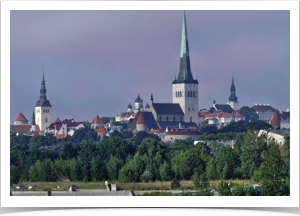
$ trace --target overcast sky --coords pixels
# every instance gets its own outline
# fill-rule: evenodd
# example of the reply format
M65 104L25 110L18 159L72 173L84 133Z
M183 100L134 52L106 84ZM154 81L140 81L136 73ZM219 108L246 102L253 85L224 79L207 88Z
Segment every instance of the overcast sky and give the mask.
M180 49L183 11L11 11L10 96L11 124L21 110L30 123L33 108L39 98L43 64L48 99L52 105L52 122L58 117L62 119L73 118L77 121L92 120L96 116L113 116L126 111L130 99L133 104L139 92L145 107L152 91L156 102L172 103L172 80L179 71ZM237 96L241 106L252 107L255 103L268 104L280 110L285 110L290 107L290 24L289 11L186 11L187 26L192 73L197 76L199 83L199 109L210 108L214 99L219 103L227 103L230 93L231 79L234 75Z

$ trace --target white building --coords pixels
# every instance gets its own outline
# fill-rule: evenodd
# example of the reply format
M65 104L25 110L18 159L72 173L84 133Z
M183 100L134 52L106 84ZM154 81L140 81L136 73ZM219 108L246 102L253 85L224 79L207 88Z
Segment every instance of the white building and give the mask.
M259 120L265 121L265 122L269 123L270 118L271 120L272 115L275 115L276 109L275 109L268 104L256 104L250 109L254 109L259 116Z
M268 133L267 140L268 144L271 140L274 140L276 144L283 145L285 141L284 137L285 135L289 135L290 133L286 131L280 130L272 130ZM268 132L264 130L260 130L258 134L258 136L260 136L264 133L265 134Z

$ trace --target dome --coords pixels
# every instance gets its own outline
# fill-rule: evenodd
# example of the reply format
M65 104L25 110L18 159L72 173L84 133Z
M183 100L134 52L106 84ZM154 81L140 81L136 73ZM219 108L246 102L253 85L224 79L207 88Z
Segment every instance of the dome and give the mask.
M138 93L138 96L135 101L135 102L140 103L142 103L142 99L140 97Z

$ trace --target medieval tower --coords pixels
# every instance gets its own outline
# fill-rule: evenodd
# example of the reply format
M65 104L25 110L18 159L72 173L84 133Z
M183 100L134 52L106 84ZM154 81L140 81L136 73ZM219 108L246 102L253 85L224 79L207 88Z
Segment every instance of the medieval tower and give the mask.
M40 130L43 131L51 124L51 108L52 106L46 96L46 91L45 84L44 73L43 71L42 82L41 80L40 98L37 102L35 108L35 124L39 125Z
M184 122L194 122L198 125L199 120L198 115L198 108L199 104L198 93L198 83L197 79L194 79L192 75L190 62L189 49L187 32L185 12L184 11L183 17L182 36L181 43L180 64L180 68L179 73L177 78L175 77L172 84L173 88L173 103L179 103L184 113Z

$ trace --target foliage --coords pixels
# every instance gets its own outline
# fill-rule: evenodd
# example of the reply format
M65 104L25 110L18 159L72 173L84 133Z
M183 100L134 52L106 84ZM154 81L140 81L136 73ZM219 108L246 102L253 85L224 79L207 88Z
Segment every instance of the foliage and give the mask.
M250 119L252 121L250 122L257 121L259 118L259 116L254 109L252 109L247 106L242 106L244 107L240 108L239 113L245 116L245 121L248 122L249 122Z
M109 120L113 117L103 117L105 116L101 117L101 119L105 125L106 124L111 121Z
M123 138L122 132L121 134L118 130L114 130L110 135L112 137L118 137Z
M208 110L210 113L213 113L217 110L213 107L212 107Z
M231 181L230 183L229 183L225 181L224 183L223 179L218 185L220 195L223 196L229 196L231 195L230 184L232 185Z

